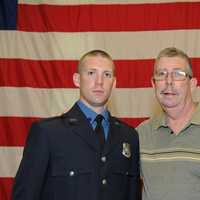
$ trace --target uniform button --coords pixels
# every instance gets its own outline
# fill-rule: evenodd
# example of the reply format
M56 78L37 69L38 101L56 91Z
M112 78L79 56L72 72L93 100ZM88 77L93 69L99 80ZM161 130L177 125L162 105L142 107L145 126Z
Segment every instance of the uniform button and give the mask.
M106 157L104 156L102 156L101 159L102 162L106 162Z
M106 185L107 184L107 180L105 179L103 179L102 182L103 185Z
M70 171L69 174L69 176L74 176L75 172L74 174L74 171Z

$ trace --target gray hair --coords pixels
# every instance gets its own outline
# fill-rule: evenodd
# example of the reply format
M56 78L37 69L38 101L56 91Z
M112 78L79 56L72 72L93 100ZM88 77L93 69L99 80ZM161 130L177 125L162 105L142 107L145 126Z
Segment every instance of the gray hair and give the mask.
M191 60L187 54L181 50L177 48L173 47L169 47L167 48L166 48L160 51L160 52L157 57L155 61L154 68L154 74L156 69L156 68L159 61L162 57L179 57L185 59L185 60L188 64L188 73L192 78L193 74L192 65Z

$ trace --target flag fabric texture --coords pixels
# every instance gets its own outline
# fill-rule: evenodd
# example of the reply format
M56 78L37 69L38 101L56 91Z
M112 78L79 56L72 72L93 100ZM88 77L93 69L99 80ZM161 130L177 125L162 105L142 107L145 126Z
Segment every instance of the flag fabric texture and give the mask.
M116 65L117 87L113 92L109 107L112 113L131 125L135 126L158 111L159 107L155 99L150 81L152 72L154 59L161 49L171 46L177 47L187 52L192 59L194 74L200 81L200 1L191 1L172 0L72 0L0 0L0 7L0 200L9 200L14 177L19 165L28 131L32 122L39 119L58 115L68 110L78 98L79 94L72 81L72 75L76 70L77 63L81 55L92 49L101 49L107 51L113 58ZM194 95L198 101L200 93L198 87Z

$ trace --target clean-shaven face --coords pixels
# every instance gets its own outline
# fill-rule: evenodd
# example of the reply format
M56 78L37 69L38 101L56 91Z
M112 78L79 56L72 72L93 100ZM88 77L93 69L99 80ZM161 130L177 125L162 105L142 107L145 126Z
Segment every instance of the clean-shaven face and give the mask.
M104 107L108 100L111 94L112 90L115 86L116 84L116 80L114 74L114 65L112 61L107 58L100 56L87 56L84 60L79 73L74 74L74 82L76 86L80 88L80 100L81 100L87 105L92 108L100 107Z

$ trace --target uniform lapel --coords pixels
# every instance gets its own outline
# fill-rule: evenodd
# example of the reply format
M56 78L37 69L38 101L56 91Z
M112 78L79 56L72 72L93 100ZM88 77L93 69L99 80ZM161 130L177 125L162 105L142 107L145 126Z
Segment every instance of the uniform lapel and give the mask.
M84 141L96 151L98 151L100 150L100 146L98 140L95 136L94 132L89 122L77 104L75 104L71 109L70 111L63 115L64 122L68 128L70 126L72 131L77 135L81 137Z

